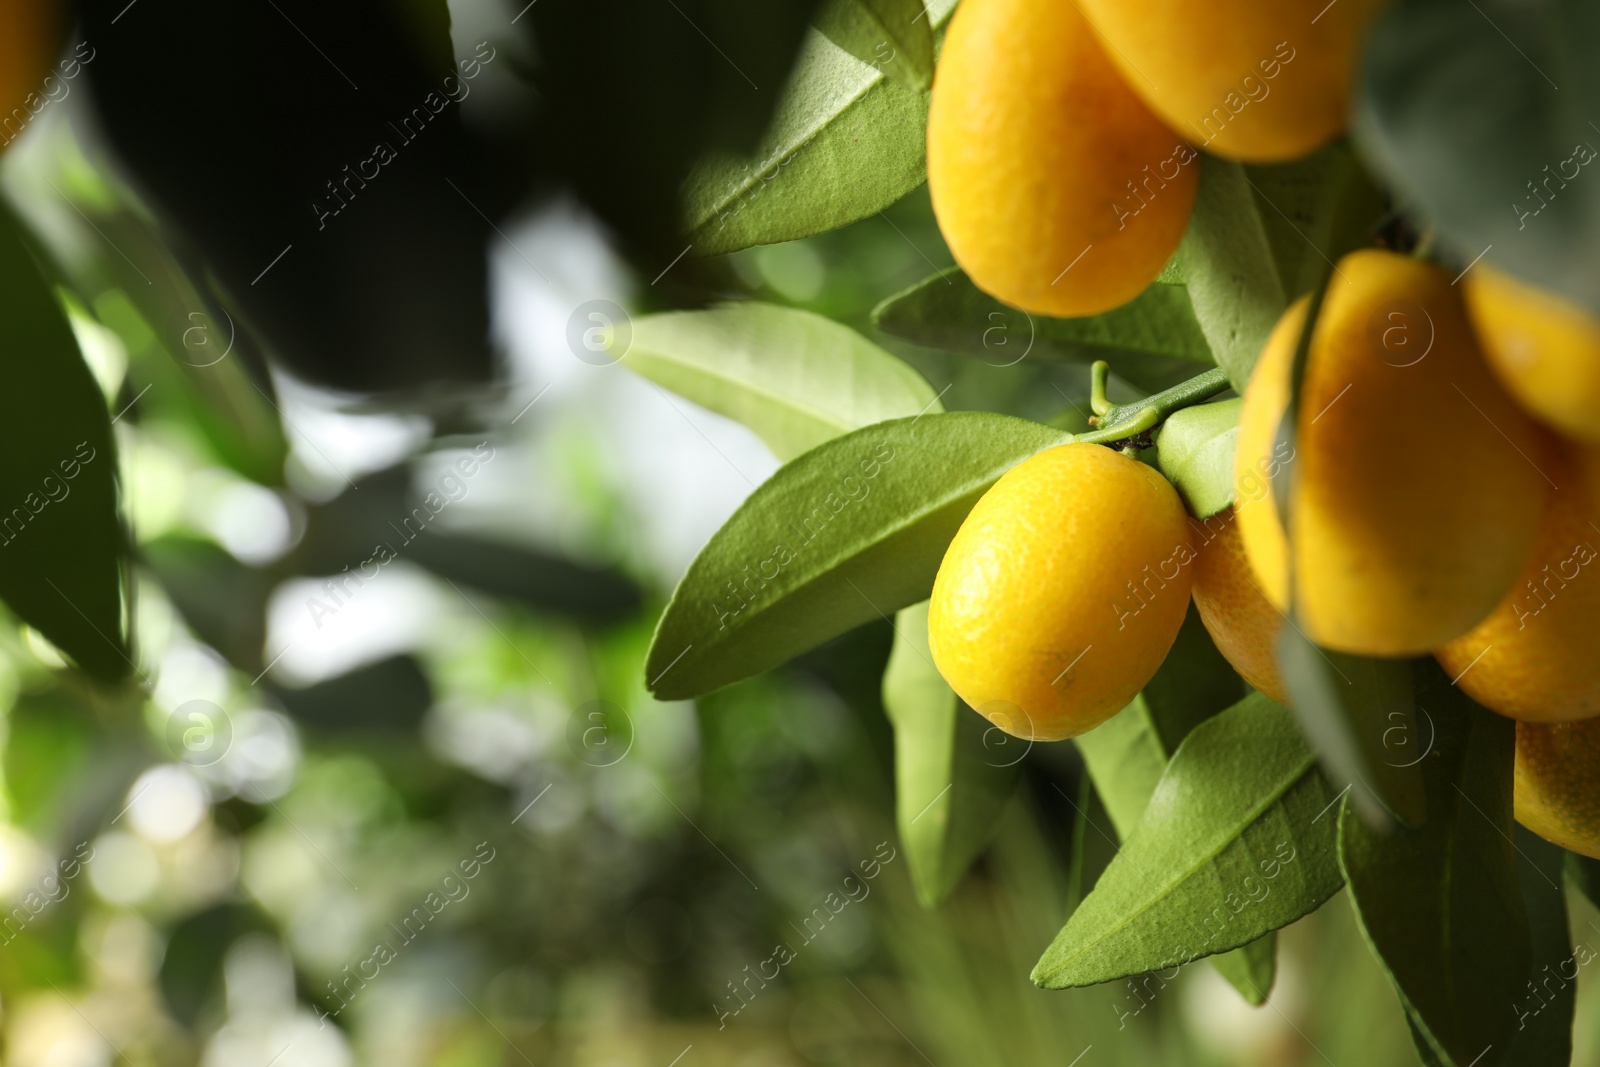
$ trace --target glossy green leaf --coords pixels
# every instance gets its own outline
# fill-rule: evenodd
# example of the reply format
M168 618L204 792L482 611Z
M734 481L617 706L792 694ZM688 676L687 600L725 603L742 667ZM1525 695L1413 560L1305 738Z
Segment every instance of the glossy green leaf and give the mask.
M1118 376L1149 392L1157 392L1187 379L1214 362L1183 285L1154 283L1129 304L1097 316L1069 319L1035 316L1003 304L976 287L959 268L948 268L881 302L873 311L873 325L889 335L924 346L975 356L995 366L1011 366L1023 361L1088 363L1104 358Z
M883 680L883 704L895 731L896 821L918 897L925 907L934 907L950 894L971 864L990 842L997 821L1014 788L1018 766L1031 743L1007 736L961 702L935 669L928 646L926 602L900 610L894 620L896 639Z
M0 209L0 351L6 352L9 374L0 401L0 599L89 672L108 680L122 679L132 668L122 630L121 530L117 504L117 464L109 415L100 389L84 363L69 323L41 274L10 211Z
M1218 364L1226 370L1230 380L1241 393L1269 334L1288 303L1261 210L1244 168L1236 163L1205 156L1201 171L1200 186L1190 223L1176 258L1184 275L1194 314Z
M1464 5L1449 0L1413 0L1391 6L1372 28L1358 85L1355 127L1367 154L1406 202L1416 205L1438 229L1464 265L1478 256L1600 311L1600 185L1593 173L1600 158L1600 71L1592 60L1600 44L1600 8L1581 0L1480 0Z
M1569 931L1565 895L1562 886L1565 851L1518 825L1515 832L1518 878L1528 919L1532 958L1529 980L1534 986L1514 1007L1518 1023L1506 1062L1529 1067L1567 1067L1573 1055L1572 1031L1576 1005L1576 980L1580 969L1596 958L1594 949L1585 944L1575 949Z
M1238 423L1242 400L1232 399L1183 408L1169 417L1158 432L1155 464L1177 489L1191 515L1199 519L1209 518L1230 506L1234 499L1234 458L1236 450Z
M1288 711L1260 694L1253 695L1194 728L1174 755L1141 820L1091 894L1068 921L1034 969L1033 981L1048 988L1083 986L1173 966L1244 945L1305 915L1337 891L1342 883L1335 854L1336 823L1330 807L1335 795L1321 776Z
M1377 829L1346 804L1340 818L1340 859L1363 933L1387 969L1402 1000L1441 1062L1458 1067L1488 1067L1505 1062L1517 1019L1510 1007L1522 1001L1531 958L1527 915L1524 909L1513 840L1511 785L1514 723L1475 705L1451 685L1436 664L1419 660L1417 683L1423 703L1431 708L1438 732L1430 756L1423 761L1429 819L1422 827Z
M926 415L876 424L822 444L783 467L755 491L702 550L679 585L660 622L647 660L647 685L660 699L686 699L762 672L857 626L928 598L945 549L976 500L1012 465L1063 439L1057 430L1010 416L969 412Z
M813 18L813 25L835 44L907 88L924 91L931 87L934 67L934 42L928 11L921 0L826 0Z
M686 221L695 254L710 255L827 232L878 212L923 183L926 178L924 139L929 93L907 88L835 45L819 32L809 31L765 139L749 158L716 157L695 168L685 186ZM954 0L930 0L928 18L938 30L953 12Z
M1297 626L1285 624L1279 632L1277 654L1280 673L1303 730L1319 752L1333 781L1352 784L1352 799L1365 819L1381 826L1391 815L1407 825L1420 826L1429 816L1421 766L1438 725L1438 715L1413 699L1411 662L1358 656L1320 648L1310 641Z
M1120 840L1126 840L1136 827L1174 751L1195 726L1245 697L1247 688L1215 646L1192 604L1173 647L1153 679L1131 704L1107 722L1075 740ZM1269 934L1260 941L1235 951L1210 957L1213 964L1247 1000L1260 1005L1270 990L1275 976L1275 935Z
M753 302L644 316L633 321L631 342L622 361L624 366L695 403L741 422L761 437L781 460L789 460L826 440L879 421L940 410L936 392L915 369L847 327L807 311Z

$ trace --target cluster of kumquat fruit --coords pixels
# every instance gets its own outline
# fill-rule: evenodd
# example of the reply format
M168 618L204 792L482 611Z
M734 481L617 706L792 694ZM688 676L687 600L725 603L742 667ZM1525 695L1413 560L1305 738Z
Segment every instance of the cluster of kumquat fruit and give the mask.
M1156 469L1113 447L1077 441L1037 454L1002 477L975 506L943 558L929 607L930 645L938 668L962 699L1011 732L1042 741L1078 736L1112 716L1143 688L1169 652L1192 598L1217 646L1247 682L1278 701L1288 700L1273 652L1289 611L1308 638L1331 650L1378 657L1433 656L1479 704L1516 720L1515 809L1518 820L1560 846L1600 858L1600 587L1600 325L1588 312L1479 263L1459 280L1419 257L1367 248L1338 262L1311 330L1293 440L1279 439L1310 297L1291 305L1269 338L1244 393L1237 443L1234 507L1201 522L1188 515L1175 489ZM1186 0L964 0L950 26L937 74L928 131L929 180L936 217L957 261L978 286L1004 302L1037 314L1085 317L1125 304L1155 280L1183 237L1196 194L1200 152L1255 163L1302 157L1343 131L1353 65L1380 0L1278 4L1225 0L1198 14ZM1273 474L1293 464L1290 507L1273 500Z

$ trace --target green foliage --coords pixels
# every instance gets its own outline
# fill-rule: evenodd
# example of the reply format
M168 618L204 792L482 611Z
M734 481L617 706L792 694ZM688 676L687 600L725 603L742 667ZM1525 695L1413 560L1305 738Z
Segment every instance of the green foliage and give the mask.
M976 500L1011 466L1062 439L1058 431L1020 419L985 413L947 413L882 422L825 443L792 461L756 490L705 547L688 570L661 619L647 662L647 682L658 699L685 699L762 672L851 629L927 598L945 549Z
M1523 277L1600 311L1600 185L1592 173L1599 146L1600 84L1592 58L1600 41L1600 10L1580 0L1487 0L1466 6L1444 0L1413 0L1392 5L1373 31L1361 72L1356 129L1372 161L1404 199L1418 206L1465 263L1481 255Z
M912 90L926 91L931 88L934 66L934 42L928 11L921 0L826 0L813 19L813 25L834 43L865 63L882 70L889 78Z
M1175 257L1184 275L1195 315L1219 366L1223 366L1235 388L1242 391L1270 332L1288 303L1262 213L1244 167L1207 156L1202 165L1199 189L1189 227Z
M809 32L766 136L749 157L718 156L698 166L685 186L686 222L697 255L711 255L823 233L882 210L926 180L924 134L929 97L926 92L908 89L839 48L820 33ZM954 0L932 0L928 16L937 30L954 10Z
M1343 881L1335 858L1334 794L1318 772L1289 712L1258 693L1194 728L1171 759L1139 823L1091 893L1066 924L1034 969L1033 981L1050 989L1089 985L1147 971L1174 968L1198 958L1242 946L1310 912L1338 890Z
M1477 706L1456 690L1431 660L1418 667L1418 685L1434 714L1438 733L1429 759L1423 761L1428 820L1419 828L1376 829L1347 805L1340 817L1339 857L1364 934L1386 967L1415 1024L1440 1062L1455 1067L1517 1062L1505 1057L1517 1020L1513 1007L1523 1001L1531 957L1528 919L1523 902L1512 835L1512 763L1514 723Z
M1234 465L1241 400L1232 399L1184 408L1169 417L1158 432L1155 464L1177 489L1191 515L1199 519L1209 518L1230 506L1234 499Z
M673 312L637 318L623 363L633 371L709 409L739 421L755 432L785 462L829 439L879 421L940 410L937 394L914 369L847 327L811 312L751 302L698 311Z
M1532 958L1530 977L1539 994L1523 997L1515 1007L1519 1025L1506 1061L1530 1067L1564 1067L1571 1062L1573 1021L1576 1007L1575 979L1578 968L1593 958L1574 953L1562 880L1566 852L1518 825L1515 829L1518 877L1528 920Z
M0 599L87 670L106 680L121 679L133 668L123 634L120 563L122 536L117 501L117 461L105 399L80 355L74 334L9 210L0 210L0 291L6 298L0 310L0 351L8 352L9 376L0 403Z
M878 305L873 312L873 324L887 334L928 347L979 357L992 365L1006 367L1022 361L1090 363L1104 358L1118 376L1151 393L1181 382L1214 362L1183 285L1154 283L1130 303L1097 316L1068 319L1037 316L1011 308L978 289L958 267L935 274Z
M883 704L895 732L896 821L917 896L926 908L944 901L993 836L1000 814L1013 792L1018 767L1030 744L1003 734L966 705L951 690L932 663L927 634L927 603L899 610L894 620L896 639L883 680Z
M1365 818L1381 825L1389 814L1410 826L1421 825L1427 817L1421 763L1438 725L1435 716L1419 707L1413 696L1412 662L1358 656L1321 648L1309 640L1297 626L1285 624L1280 630L1277 648L1278 665L1299 721L1335 779L1352 784L1352 800Z
M1246 687L1214 645L1192 604L1172 649L1152 680L1126 709L1076 741L1119 839L1126 842L1141 818L1173 752L1195 726L1245 697ZM1249 1002L1262 1004L1275 978L1275 936L1270 935L1241 949L1211 957L1211 962Z

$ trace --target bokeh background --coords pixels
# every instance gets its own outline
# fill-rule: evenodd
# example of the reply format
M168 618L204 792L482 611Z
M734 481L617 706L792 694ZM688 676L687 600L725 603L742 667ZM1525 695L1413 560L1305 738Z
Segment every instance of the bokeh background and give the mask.
M659 703L645 693L642 664L654 620L696 550L777 463L753 435L572 342L598 300L632 313L661 305L672 270L693 271L703 292L812 309L851 325L913 362L942 392L946 409L998 409L1073 428L1087 408L1084 370L1017 361L1027 339L998 332L988 360L917 349L873 332L870 308L950 262L923 192L833 234L648 273L590 208L559 192L525 200L485 234L490 328L501 380L463 404L401 407L323 388L264 363L248 330L194 286L195 268L117 162L86 91L68 88L7 152L0 187L60 272L58 291L115 420L123 509L132 538L135 678L119 690L91 682L15 619L1 624L0 1031L8 1067L347 1067L915 1065L1404 1064L1413 1056L1400 1006L1362 942L1343 894L1281 936L1278 985L1265 1008L1249 1008L1207 967L1088 991L1037 991L1027 973L1113 848L1071 744L1035 746L993 845L946 906L918 906L894 830L891 737L877 690L891 640L887 623L862 628L784 669L691 703ZM1600 1059L1600 985L1581 972L1576 1063ZM456 53L470 53L493 10L454 3ZM1570 894L1575 944L1600 946L1600 914ZM207 165L202 136L188 165Z

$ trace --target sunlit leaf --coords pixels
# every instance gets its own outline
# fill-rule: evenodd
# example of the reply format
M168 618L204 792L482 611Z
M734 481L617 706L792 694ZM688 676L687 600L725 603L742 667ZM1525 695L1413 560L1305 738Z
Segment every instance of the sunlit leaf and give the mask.
M805 36L800 55L767 134L757 151L747 158L720 157L702 164L691 174L685 189L687 225L695 254L708 255L823 233L883 210L926 180L924 136L929 93L904 87L834 44L818 31ZM938 30L953 12L954 0L930 0L928 18Z
M1063 439L1057 431L1022 419L976 412L934 414L876 424L820 445L783 467L751 495L691 564L660 621L647 664L647 684L660 699L688 698L762 672L856 626L928 598L945 549L976 500L1012 465Z
M1147 971L1168 969L1207 955L1241 947L1313 910L1340 888L1342 880L1335 855L1336 823L1332 807L1335 795L1321 776L1288 711L1260 694L1253 695L1196 727L1178 749L1151 798L1145 814L1095 888L1068 921L1034 969L1033 981L1051 989L1095 984Z
M862 61L882 70L888 77L911 89L925 91L931 87L934 67L933 35L927 10L921 0L827 0L813 18L813 24L834 43Z
M1012 793L1019 764L1030 743L1007 736L961 702L933 666L927 638L927 603L903 609L895 617L896 640L883 681L883 703L895 731L896 820L918 898L928 908L945 899L992 837L996 821Z
M1118 376L1152 393L1190 378L1214 361L1183 286L1156 282L1126 306L1096 316L1068 319L1037 316L1005 305L977 288L959 268L948 268L883 301L873 311L874 326L889 335L924 346L975 356L995 366L1010 366L1025 361L1087 363L1104 358Z
M936 392L916 370L847 327L811 312L753 302L724 305L708 310L663 313L636 318L623 365L679 395L744 424L760 436L779 458L787 461L828 439L879 421L940 410Z

